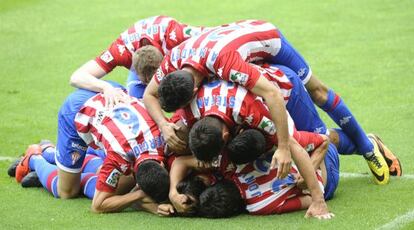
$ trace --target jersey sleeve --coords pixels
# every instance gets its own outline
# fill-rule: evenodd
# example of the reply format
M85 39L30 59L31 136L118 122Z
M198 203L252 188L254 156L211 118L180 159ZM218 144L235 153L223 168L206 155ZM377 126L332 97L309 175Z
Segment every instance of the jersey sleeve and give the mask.
M162 79L168 74L172 72L178 70L171 64L170 60L170 56L168 55L166 55L161 63L160 67L157 69L153 77L154 78L156 83L159 85Z
M97 190L110 193L114 193L118 185L119 179L122 175L127 175L131 173L130 166L131 164L115 153L111 152L107 154L107 158L105 159L101 169L98 176L98 180L96 186Z
M103 52L98 56L94 59L102 69L103 68L106 73L108 73L113 70L116 66L122 66L129 69L131 67L132 63L132 55L126 48L124 43L121 38L119 38L111 44L108 48L108 49Z
M172 49L180 44L184 41L191 37L199 35L204 29L206 27L201 27L191 26L184 24L180 23L176 20L175 19L170 21L165 34L165 38L164 39L166 44L165 45L167 49L168 50L172 50Z
M243 60L239 53L234 51L235 52L228 52L224 54L219 54L212 67L214 71L218 76L224 80L231 81L241 85L249 90L253 88L260 77L261 76L261 72Z
M189 128L191 128L197 120L191 111L191 109L187 106L186 108L180 109L176 111L173 117L177 120L177 118L181 119L185 126L186 126Z
M320 134L311 132L303 131L297 131L297 134L294 136L295 138L302 147L309 153L313 152L313 151L321 145L324 141L323 137Z

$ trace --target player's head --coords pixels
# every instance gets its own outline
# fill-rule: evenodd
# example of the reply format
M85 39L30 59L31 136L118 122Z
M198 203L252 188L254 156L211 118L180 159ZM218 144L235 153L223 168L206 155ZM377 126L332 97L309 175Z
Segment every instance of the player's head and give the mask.
M159 203L167 200L169 191L170 182L168 173L166 169L160 165L157 161L151 160L146 160L138 165L136 173L136 181L140 188L149 196L155 201Z
M229 142L227 146L229 159L236 164L242 164L250 162L256 159L265 152L266 142L264 135L260 131L253 129L249 129L244 131L237 135L234 139Z
M229 181L225 180L217 183L214 185L206 189L200 196L199 215L204 217L213 218L224 218L233 216L242 213L245 207L244 201L243 200L238 189L235 184Z
M201 119L194 124L190 131L189 136L189 145L190 149L197 159L204 162L208 163L213 161L220 153L229 137L228 129L227 128L221 119L213 116L208 116Z
M167 112L172 112L178 109L183 107L189 103L193 97L195 92L194 81L193 76L188 72L183 70L180 70L169 73L161 80L158 90L158 93L160 104L163 110Z
M188 197L187 202L186 204L191 206L191 208L183 215L190 216L195 215L198 209L199 205L199 197L202 192L206 189L206 186L202 180L198 177L193 175L189 175L189 176L179 183L178 183L176 188L179 194L183 194L187 196Z
M160 65L162 61L163 57L162 53L155 47L151 45L147 45L140 48L133 54L132 63L133 67L138 75L140 79L143 83L148 84L153 76Z

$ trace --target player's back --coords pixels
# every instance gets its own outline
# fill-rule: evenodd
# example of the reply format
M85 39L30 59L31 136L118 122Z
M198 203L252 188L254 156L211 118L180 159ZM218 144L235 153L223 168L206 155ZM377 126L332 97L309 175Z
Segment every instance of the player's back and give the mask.
M179 22L175 19L171 17L159 15L140 20L136 22L133 26L129 28L120 35L120 38L123 42L128 50L132 53L141 47L141 40L145 38L154 46L160 50L164 55L169 53L171 49L192 36L199 34L205 27L196 27L187 25Z
M75 120L79 135L90 145L104 149L107 152L114 152L120 155L125 159L129 161L134 161L141 153L156 154L163 154L165 142L158 127L148 113L142 102L131 97L129 103L121 103L110 109L104 108L105 100L101 93L86 102L84 107L80 110Z
M268 22L257 20L244 20L236 22L212 28L201 33L197 36L192 37L171 50L170 62L176 69L181 68L185 65L191 65L203 73L207 71L215 72L213 66L219 56L229 52L238 52L246 62L250 62L263 59L267 57L276 55L280 48L280 40L279 33L274 25ZM205 69L197 68L196 63L204 67Z
M250 163L237 166L233 179L241 192L242 196L246 203L246 208L250 213L263 215L276 213L277 208L282 204L283 204L295 188L295 178L294 174L298 172L295 166L292 167L290 172L286 178L282 179L277 179L277 169L270 169L270 157L265 158L260 158Z

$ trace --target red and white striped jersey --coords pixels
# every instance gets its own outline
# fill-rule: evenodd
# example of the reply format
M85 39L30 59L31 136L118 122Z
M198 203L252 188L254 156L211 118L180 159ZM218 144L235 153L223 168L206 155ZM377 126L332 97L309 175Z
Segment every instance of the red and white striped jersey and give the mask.
M271 118L271 114L261 98L248 91L243 87L234 83L222 80L216 80L209 83L203 84L199 89L197 94L187 107L182 109L177 112L182 118L183 121L189 128L198 120L206 116L216 116L223 120L229 128L233 128L236 124L258 129L264 132L270 147L276 144L276 128ZM290 135L292 135L296 132L295 130L293 121L288 114L288 127Z
M240 191L242 196L245 201L247 211L252 214L263 215L273 214L277 213L279 206L283 205L286 200L302 193L302 190L297 189L295 181L295 174L299 174L295 165L292 166L290 172L286 178L282 179L276 179L277 173L277 168L269 170L271 159L258 159L251 163L240 165L237 166L233 179ZM321 190L324 191L320 169L316 174Z
M213 28L189 39L173 49L170 54L165 57L155 76L157 83L167 74L178 69L181 69L186 66L191 66L204 76L218 76L222 79L235 82L242 85L248 89L250 89L255 85L261 74L256 68L252 68L248 63L268 59L277 54L281 47L280 33L273 24L264 21L256 20L244 20L233 23Z
M180 23L176 19L165 16L155 16L137 21L136 23L125 31L112 43L108 49L101 53L102 54L94 59L106 72L109 72L117 66L123 66L130 69L132 62L132 54L141 47L141 41L145 38L164 55L168 54L171 50L171 49L192 36L199 34L204 28L202 27L195 27Z
M77 114L75 118L75 123L79 136L91 147L104 149L107 154L112 152L117 154L127 161L132 162L139 158L142 155L153 155L157 157L163 157L165 141L158 127L146 110L143 103L133 98L130 99L130 103L122 103L109 110L104 107L105 100L102 94L98 94L86 102Z

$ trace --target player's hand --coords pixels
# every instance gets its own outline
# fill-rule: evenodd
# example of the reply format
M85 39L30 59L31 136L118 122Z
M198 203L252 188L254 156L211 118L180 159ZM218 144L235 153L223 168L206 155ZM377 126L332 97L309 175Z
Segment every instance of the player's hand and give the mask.
M275 152L272 158L271 167L270 165L271 169L273 169L277 166L278 169L277 174L277 179L282 179L286 177L289 174L291 167L292 160L291 155L289 148L284 149L280 148L278 148Z
M109 85L103 89L103 95L105 99L105 107L108 108L113 108L116 104L120 103L124 103L128 101L128 97L127 95L122 89L113 87L114 86Z
M305 215L305 218L312 218L310 217L316 218L321 220L326 219L330 219L334 217L335 215L329 211L325 201L323 200L319 200L317 201L313 201L309 207Z
M157 210L157 214L161 216L169 216L175 212L174 209L174 207L170 204L159 204Z
M297 187L303 190L308 188L307 187L307 186L305 182L303 177L299 174L296 174L295 177L295 182Z
M187 144L176 135L175 130L179 130L179 126L173 123L166 122L161 125L161 130L164 138L170 150L176 152L174 151L180 152L184 151L186 148Z
M170 201L174 207L178 214L179 213L186 213L192 209L194 205L191 201L189 197L183 194L179 194L177 193L173 195L170 195Z

